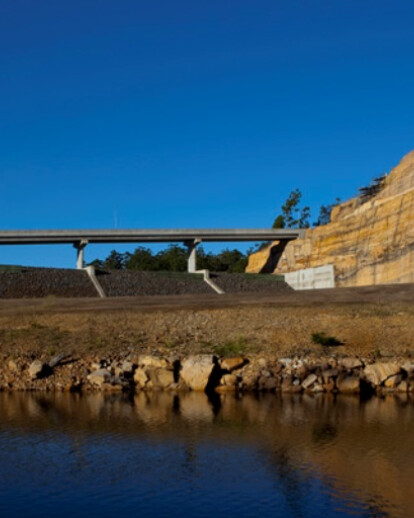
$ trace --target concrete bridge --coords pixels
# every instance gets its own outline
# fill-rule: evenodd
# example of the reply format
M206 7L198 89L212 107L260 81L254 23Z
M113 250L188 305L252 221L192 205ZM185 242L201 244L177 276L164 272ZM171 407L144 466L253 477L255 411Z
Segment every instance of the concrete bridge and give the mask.
M229 242L288 241L303 237L305 231L301 229L123 229L95 230L14 230L0 231L0 245L66 244L72 244L77 252L76 267L81 270L84 266L84 248L91 243L166 243L179 242L184 244L188 251L188 273L196 273L196 246L202 242Z

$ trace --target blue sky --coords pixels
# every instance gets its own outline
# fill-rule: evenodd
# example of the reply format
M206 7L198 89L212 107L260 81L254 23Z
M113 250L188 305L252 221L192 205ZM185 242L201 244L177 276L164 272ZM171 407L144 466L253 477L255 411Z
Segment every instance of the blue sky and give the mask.
M353 196L358 188L397 164L401 157L414 148L414 39L412 35L413 1L231 0L151 0L1 0L0 5L0 201L2 229L49 228L114 228L115 222L119 228L234 227L269 227L290 190L299 187L316 220L320 205ZM5 247L0 247L0 263L74 266L74 253L71 247ZM87 260L106 255L111 247L87 247Z

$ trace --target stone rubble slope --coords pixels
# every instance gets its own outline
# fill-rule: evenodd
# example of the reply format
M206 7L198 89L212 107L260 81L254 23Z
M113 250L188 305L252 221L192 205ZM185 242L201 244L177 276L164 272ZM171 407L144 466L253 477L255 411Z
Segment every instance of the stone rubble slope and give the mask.
M50 296L63 297L97 297L97 293L85 271L72 269L43 268L23 268L15 271L0 271L0 298L12 299L25 298L37 298ZM215 293L203 280L201 275L190 275L183 273L174 273L124 270L120 271L97 271L96 276L107 297L169 295L198 295ZM240 274L233 274L221 273L212 275L213 280L227 293L255 292L286 293L293 291L284 281L278 281L270 279L266 282L263 276L256 278Z
M174 391L187 390L222 393L270 392L293 393L343 393L368 395L394 393L414 394L414 362L409 359L386 359L328 356L320 358L299 357L289 358L275 358L271 356L241 356L220 358L211 354L190 355L183 358L135 354L131 352L104 358L89 356L82 358L72 358L65 355L58 355L56 364L36 359L30 362L10 359L0 366L0 390L5 391L90 391L125 392L170 390Z

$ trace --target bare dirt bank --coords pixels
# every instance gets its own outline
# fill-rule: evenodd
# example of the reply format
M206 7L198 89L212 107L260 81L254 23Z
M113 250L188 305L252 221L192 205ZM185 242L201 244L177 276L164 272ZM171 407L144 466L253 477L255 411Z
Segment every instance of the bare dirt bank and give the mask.
M60 299L51 297L40 299L0 300L0 353L4 359L20 355L46 358L63 350L71 354L92 353L100 354L114 353L125 350L155 354L177 353L182 354L222 352L226 354L251 353L267 353L280 355L309 354L321 355L327 352L339 355L370 355L381 356L414 354L414 285L403 285L296 292L280 294L198 295L111 298L100 300L94 298ZM312 334L322 332L337 338L343 345L328 348L312 342Z

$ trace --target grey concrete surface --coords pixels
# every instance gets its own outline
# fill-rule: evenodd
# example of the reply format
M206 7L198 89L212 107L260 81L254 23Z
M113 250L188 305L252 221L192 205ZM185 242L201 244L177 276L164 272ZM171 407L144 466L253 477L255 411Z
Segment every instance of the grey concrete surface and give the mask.
M303 236L304 230L300 229L122 229L94 229L90 230L83 229L79 230L0 230L0 244L6 245L31 244L49 244L80 243L84 242L93 243L107 243L176 242L197 241L212 242L292 240Z

